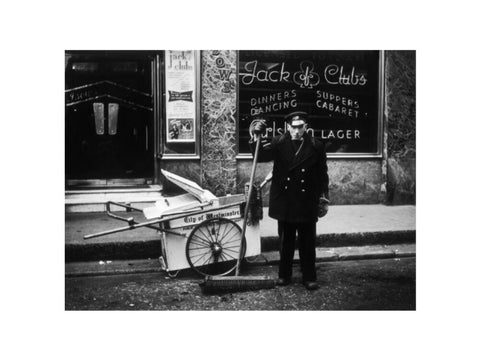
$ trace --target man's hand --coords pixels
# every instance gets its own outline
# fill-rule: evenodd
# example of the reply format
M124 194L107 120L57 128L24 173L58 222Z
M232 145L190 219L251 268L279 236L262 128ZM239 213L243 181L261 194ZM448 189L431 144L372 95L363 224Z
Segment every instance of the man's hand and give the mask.
M328 204L320 204L318 208L318 217L321 218L325 216L328 212L328 208L329 208Z
M321 197L323 198L320 198L318 209L318 213L317 214L319 218L321 218L325 216L328 212L329 206L329 200L325 198Z
M265 131L266 127L266 120L262 119L257 119L252 122L253 128L252 130L255 135L259 135L263 133Z

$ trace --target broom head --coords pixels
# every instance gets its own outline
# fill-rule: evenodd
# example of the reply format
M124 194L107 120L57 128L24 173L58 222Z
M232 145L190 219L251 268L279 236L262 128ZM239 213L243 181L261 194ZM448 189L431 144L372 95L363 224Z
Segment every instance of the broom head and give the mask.
M219 276L206 276L203 282L199 284L204 294L215 294L228 293L274 288L276 283L274 279L267 276L231 276L227 277Z

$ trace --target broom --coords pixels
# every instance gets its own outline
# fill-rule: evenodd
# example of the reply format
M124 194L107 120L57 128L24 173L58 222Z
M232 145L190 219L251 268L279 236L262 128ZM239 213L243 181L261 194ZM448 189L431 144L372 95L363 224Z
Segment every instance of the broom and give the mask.
M258 156L260 146L261 136L258 134L250 179L250 184L248 190L243 222L239 255L237 261L235 276L226 277L218 276L206 276L204 282L200 283L203 293L208 294L226 293L242 291L275 288L275 280L267 276L239 276L240 268L240 264L246 241L245 237L248 214L250 205L254 178Z

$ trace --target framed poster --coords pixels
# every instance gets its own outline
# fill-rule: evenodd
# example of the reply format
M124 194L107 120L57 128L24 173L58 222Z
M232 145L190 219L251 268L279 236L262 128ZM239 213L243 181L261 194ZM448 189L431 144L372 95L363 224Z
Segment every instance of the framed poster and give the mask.
M287 131L283 116L294 111L304 111L309 114L307 131L324 143L329 157L381 157L381 132L383 80L382 53L378 51L347 51L293 50L269 51L253 50L251 51L239 51L239 154L250 154L248 142L251 136L249 127L253 119L260 117L267 119L267 129L263 137L274 137Z
M196 89L195 66L195 52L192 50L165 50L165 79L166 101L166 143L187 143L195 142L196 136Z

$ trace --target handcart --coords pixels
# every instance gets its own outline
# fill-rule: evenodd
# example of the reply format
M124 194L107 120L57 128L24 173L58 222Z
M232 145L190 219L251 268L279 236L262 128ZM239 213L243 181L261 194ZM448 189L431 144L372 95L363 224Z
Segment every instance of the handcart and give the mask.
M169 172L162 170L163 175L170 181L187 191L184 195L163 198L152 207L141 209L126 204L109 201L106 205L106 213L110 217L126 222L127 226L122 227L84 236L86 240L93 238L129 230L133 230L143 227L151 228L160 234L161 246L160 266L171 277L176 276L180 270L190 268L202 276L215 275L226 275L235 270L241 246L242 234L241 224L245 209L246 199L244 194L230 195L222 197L216 197L208 191L203 189L195 183ZM259 221L262 217L262 207L261 190L267 179L261 185L252 187L254 193L253 202L250 208L245 235L242 258L260 255L261 251ZM124 209L128 212L142 212L148 221L138 222L132 217L124 217L112 212L112 207Z

